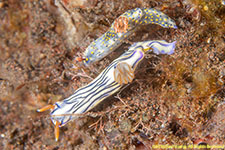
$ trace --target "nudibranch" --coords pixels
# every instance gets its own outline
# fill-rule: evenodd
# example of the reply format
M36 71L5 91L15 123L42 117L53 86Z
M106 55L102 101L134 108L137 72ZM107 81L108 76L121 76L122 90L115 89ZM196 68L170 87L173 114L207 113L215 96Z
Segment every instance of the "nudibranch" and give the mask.
M174 21L166 15L160 11L153 8L137 8L135 9L129 10L124 13L117 18L112 24L108 31L101 36L90 44L85 51L83 55L84 55L82 59L80 58L76 59L79 61L83 60L86 66L98 61L103 58L109 54L122 44L123 40L130 36L135 30L138 26L148 24L157 24L165 28L174 28L176 29L177 27Z
M86 112L90 110L103 100L117 92L126 84L131 82L134 78L134 73L138 65L142 60L147 52L152 51L157 54L170 54L174 53L175 45L176 42L169 43L165 41L159 41L155 40L151 41L139 42L132 44L126 52L116 59L107 67L91 82L85 86L78 89L69 97L61 101L54 103L56 104L46 106L38 110L38 112L42 112L49 109L51 110L51 119L55 127L55 138L57 142L59 135L59 127L63 126L70 121L77 118L76 114L81 114Z

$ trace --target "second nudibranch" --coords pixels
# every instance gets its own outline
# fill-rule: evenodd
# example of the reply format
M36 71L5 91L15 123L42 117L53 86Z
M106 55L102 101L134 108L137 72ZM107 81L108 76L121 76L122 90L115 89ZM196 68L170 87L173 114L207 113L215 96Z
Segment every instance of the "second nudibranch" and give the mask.
M80 60L84 60L84 65L89 65L103 58L109 54L122 44L122 41L132 34L138 26L148 24L157 24L165 28L174 28L176 29L177 27L174 21L166 15L160 11L153 8L138 8L130 10L129 10L124 13L115 20L112 24L108 31L105 33L100 37L91 43L87 48L84 53L84 57L81 59L77 59Z
M51 114L50 112L52 122L55 126L55 137L58 141L59 133L59 128L67 123L72 120L78 117L76 114L81 114L87 112L103 100L108 97L119 91L123 85L130 83L134 78L134 73L138 65L144 57L146 52L152 51L157 54L170 54L174 53L175 45L176 42L169 43L165 41L159 41L156 40L152 41L148 41L135 43L129 47L128 51L127 51L118 58L116 59L107 67L91 82L85 86L78 89L69 97L61 101L57 102L53 105L49 105L38 110L40 112L51 109Z

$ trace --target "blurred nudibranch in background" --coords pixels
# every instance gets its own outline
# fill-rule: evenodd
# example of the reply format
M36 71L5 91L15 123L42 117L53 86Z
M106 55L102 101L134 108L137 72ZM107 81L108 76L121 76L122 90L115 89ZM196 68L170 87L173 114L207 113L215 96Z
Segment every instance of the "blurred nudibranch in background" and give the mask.
M174 21L166 15L160 11L153 8L134 8L136 9L129 10L124 13L117 18L112 24L108 31L101 36L90 44L86 49L84 53L82 58L78 58L75 60L79 61L83 61L86 66L87 66L102 59L103 58L108 55L121 45L125 39L129 37L134 32L137 27L141 25L152 24L156 24L161 26L165 28L172 28L176 29L177 27Z
M74 119L78 118L77 114L82 114L89 111L102 101L108 97L119 91L123 86L133 81L134 77L135 71L138 65L142 60L147 52L152 51L157 54L169 54L169 55L174 53L175 45L176 41L169 43L165 41L157 40L149 41L139 42L135 43L129 47L129 49L116 59L110 64L91 82L85 86L79 88L70 96L62 101L57 102L52 105L48 105L36 111L41 112L51 109L51 119L55 127L55 138L57 142L59 135L59 127L63 126L70 121Z

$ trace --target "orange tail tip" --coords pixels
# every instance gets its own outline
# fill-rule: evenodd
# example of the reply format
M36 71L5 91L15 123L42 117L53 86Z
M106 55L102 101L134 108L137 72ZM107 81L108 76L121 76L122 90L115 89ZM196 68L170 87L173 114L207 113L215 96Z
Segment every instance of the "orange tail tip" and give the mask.
M54 109L55 107L55 105L48 105L46 106L45 106L37 110L37 112L42 112L50 109Z
M59 128L60 122L58 121L56 121L55 126L55 132L54 130L55 134L55 141L57 142L59 138Z

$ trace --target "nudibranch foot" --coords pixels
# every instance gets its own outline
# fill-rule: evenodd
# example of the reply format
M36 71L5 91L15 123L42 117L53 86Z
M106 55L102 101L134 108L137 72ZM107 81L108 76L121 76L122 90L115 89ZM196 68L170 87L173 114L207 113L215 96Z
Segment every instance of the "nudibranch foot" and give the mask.
M118 63L115 67L114 74L114 80L121 85L131 83L134 78L134 69L131 67L133 66L131 66L125 62L120 62L122 63Z

